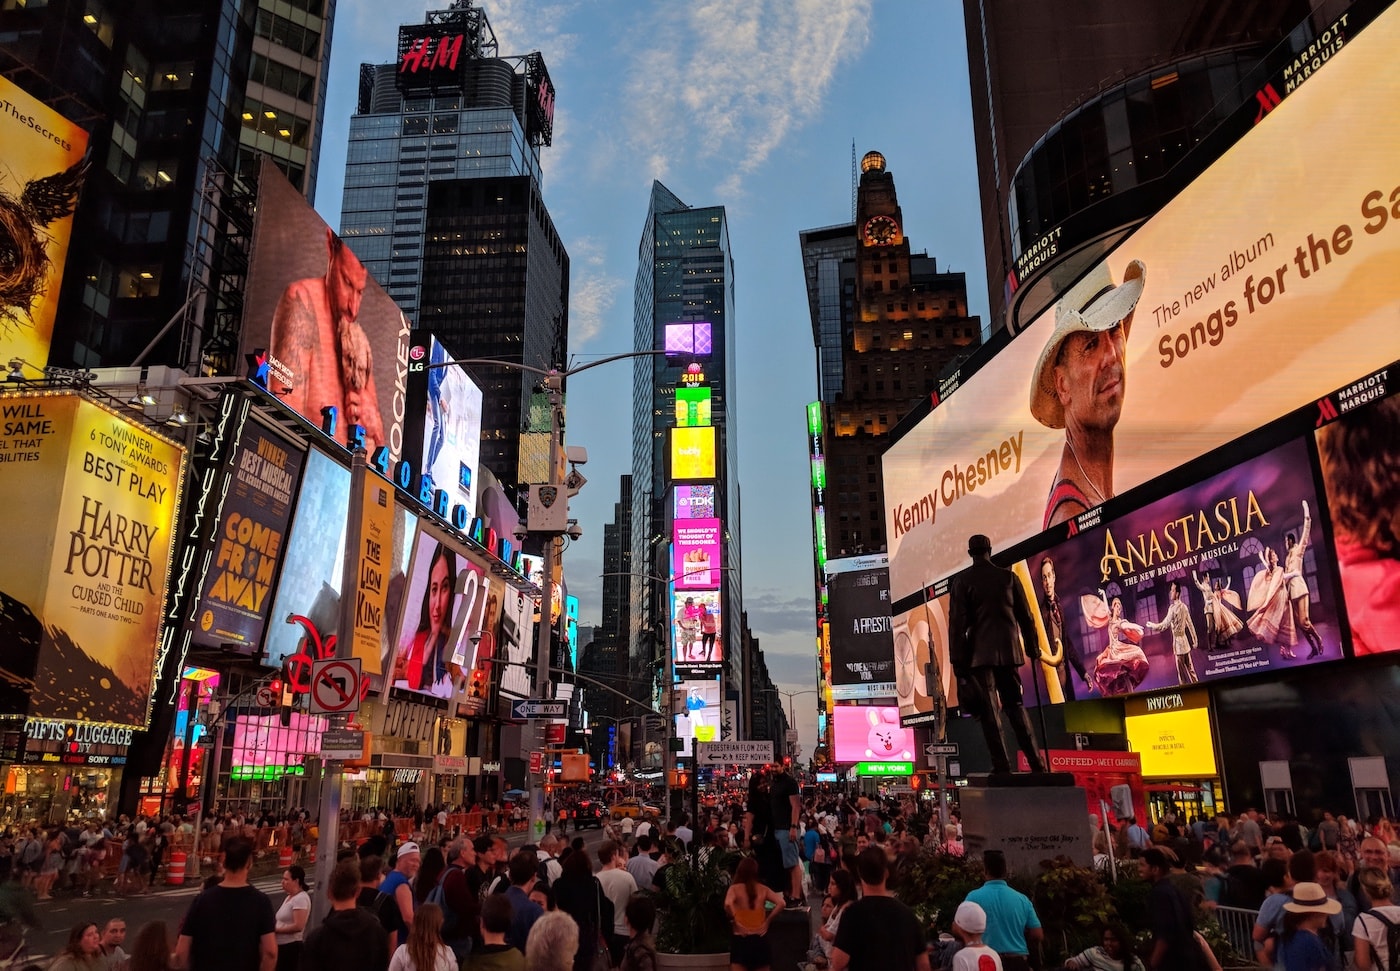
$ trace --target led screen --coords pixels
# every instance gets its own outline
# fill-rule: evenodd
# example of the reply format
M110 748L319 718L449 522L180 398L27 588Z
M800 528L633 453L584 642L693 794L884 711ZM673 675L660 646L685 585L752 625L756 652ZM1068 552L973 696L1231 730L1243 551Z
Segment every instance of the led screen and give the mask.
M1209 708L1202 706L1143 714L1128 714L1123 721L1130 749L1141 756L1141 773L1144 778L1163 778L1177 780L1188 780L1214 777L1218 775Z
M234 720L231 760L231 776L237 780L276 779L288 775L304 775L306 757L319 755L322 735L326 726L324 717L293 711L288 726L282 726L279 715L240 715Z
M897 698L902 725L937 725L946 719L948 710L958 705L957 684L948 656L948 600L946 596L913 607L894 616L892 622Z
M716 429L712 427L694 427L690 428L675 428L671 430L671 479L676 481L697 480L711 480L716 478Z
M89 134L7 79L0 77L0 171L4 172L3 190L6 197L4 241L0 248L0 282L0 362L18 358L28 366L21 369L27 379L42 377L40 371L47 363L75 210L84 178L82 165ZM127 264L116 282L118 298L154 295L159 289L160 259L149 267ZM152 189L159 175L169 175L147 162Z
M839 763L854 763L864 761L908 762L914 760L916 747L913 729L901 727L898 708L891 706L873 706L846 704L837 704L833 718L834 728L835 760Z
M1385 123L1400 96L1400 75L1388 67L1400 42L1400 14L1389 10L1359 34L1255 126L1243 139L934 409L884 454L883 465L892 596L899 601L963 568L968 535L987 533L998 551L1072 519L1080 529L1094 521L1085 511L1187 463L1400 358L1400 289L1400 205L1394 161L1400 154L1400 132Z
M673 595L673 635L674 663L678 668L691 669L717 666L724 661L724 626L722 621L719 591L676 591Z
M1029 577L1045 650L1038 673L1049 703L1141 693L1251 673L1288 670L1341 657L1342 639L1328 537L1319 506L1307 441L1296 440L1031 557L1021 575ZM1030 660L1022 669L1027 699L1036 698Z
M665 325L664 346L668 357L685 357L706 358L713 354L713 344L712 325L708 322L679 322Z
M722 713L719 680L711 678L706 679L682 680L675 689L674 700L676 737L685 740L685 752L690 753L692 739L704 742L721 740Z
M685 519L674 522L673 573L676 588L680 590L699 590L719 588L722 574L722 525L719 519Z
M0 560L0 710L46 719L145 727L164 624L164 603L172 562L173 529L180 500L186 454L178 444L74 393L9 393L0 404L0 507L6 511L5 555Z
M715 489L714 485L676 485L674 489L674 518L678 520L695 520L714 519L716 514Z
M265 159L258 176L259 194L245 301L242 353L267 352L266 386L285 404L320 428L323 408L334 407L337 414L337 439L344 442L352 424L364 426L368 451L388 445L393 461L400 457L404 410L401 389L405 386L410 332L406 319L381 286L371 279L354 253L335 235L270 159Z
M826 574L832 695L836 701L867 700L876 699L888 701L896 696L894 647L888 584L887 558L883 553L873 556L851 557L827 561Z
M420 407L408 409L405 419L405 456L416 469L431 476L435 487L449 492L451 505L462 504L472 511L476 505L475 483L479 463L483 394L464 368L457 365L436 336L415 331L409 351L409 400L422 403Z
M676 392L676 427L699 427L708 426L712 423L711 391L710 387L677 387Z

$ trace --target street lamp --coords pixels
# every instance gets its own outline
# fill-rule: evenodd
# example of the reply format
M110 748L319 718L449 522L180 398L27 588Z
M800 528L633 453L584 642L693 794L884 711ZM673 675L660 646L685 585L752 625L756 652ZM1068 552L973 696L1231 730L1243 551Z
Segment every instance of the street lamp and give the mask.
M565 451L564 447L563 382L569 377L598 366L627 358L665 356L665 350L643 350L610 355L570 369L553 368L545 369L522 363L489 358L473 358L427 364L424 369L479 364L518 370L540 376L550 405L551 423L548 483L532 484L531 508L536 508L535 498L539 496L539 511L552 510L555 502L563 499L562 515L551 514L548 524L527 521L525 531L545 536L541 589L540 622L536 631L535 669L537 696L546 700L551 696L550 667L550 619L553 609L553 579L558 563L560 538L565 535L575 538L582 533L577 523L568 521L568 500L583 484L582 476L562 479ZM544 789L541 775L535 773L530 781L529 832L536 840L543 835L547 824L544 817Z
M819 689L805 689L793 692L784 691L775 687L761 689L764 693L772 692L788 699L789 719L789 729L795 730L796 726L795 709L793 698L803 695L812 694L820 694ZM786 749L786 738L783 743Z

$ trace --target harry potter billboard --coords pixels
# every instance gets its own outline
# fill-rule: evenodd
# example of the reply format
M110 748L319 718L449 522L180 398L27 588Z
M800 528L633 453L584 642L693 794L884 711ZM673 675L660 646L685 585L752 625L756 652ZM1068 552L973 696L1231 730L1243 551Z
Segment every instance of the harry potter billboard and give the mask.
M0 558L0 711L43 719L143 727L147 724L156 649L161 637L163 608L186 453L178 445L100 405L72 393L23 393L0 396L0 460L6 467L0 478L0 508L24 512L9 518L7 541L12 555Z

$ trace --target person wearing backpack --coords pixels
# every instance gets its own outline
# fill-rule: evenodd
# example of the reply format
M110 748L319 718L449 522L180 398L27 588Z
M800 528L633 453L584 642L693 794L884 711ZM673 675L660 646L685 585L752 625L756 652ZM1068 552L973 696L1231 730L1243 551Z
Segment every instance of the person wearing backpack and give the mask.
M426 902L435 904L441 908L444 916L441 934L443 941L453 952L460 964L471 953L477 933L481 904L479 896L473 892L468 878L469 872L476 869L476 855L473 842L463 836L451 841L447 848L448 865L426 898Z
M414 906L411 882L421 866L421 856L419 848L415 842L410 841L400 845L394 869L385 877L380 886L374 909L391 938L395 947L406 943L413 918Z
M1358 971L1400 971L1400 905L1382 904L1358 914L1352 931L1354 944L1353 962ZM1366 866L1358 874L1360 884L1371 900L1389 901L1393 889L1386 871Z

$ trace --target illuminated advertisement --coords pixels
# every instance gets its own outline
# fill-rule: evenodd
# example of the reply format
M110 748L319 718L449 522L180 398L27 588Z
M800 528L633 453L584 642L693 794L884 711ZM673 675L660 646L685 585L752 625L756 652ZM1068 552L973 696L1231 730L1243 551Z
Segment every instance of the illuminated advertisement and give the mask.
M722 715L720 684L716 678L683 680L676 686L674 693L674 705L675 737L685 740L685 752L690 753L692 739L702 742L721 741Z
M674 664L679 668L694 669L721 665L724 659L723 626L719 591L677 591L673 593Z
M668 357L709 358L713 353L713 330L711 322L680 322L666 324L664 331L664 349Z
M446 541L443 534L420 521L416 535L395 642L397 646L392 677L392 686L441 698L451 698L476 664L477 652L499 613L498 595L509 589L494 579L484 566ZM488 655L494 645L487 643Z
M1142 766L1142 756L1137 752L1048 749L1050 771L1071 773L1076 785L1085 790L1088 812L1101 819L1106 805L1110 822L1117 824L1122 818L1117 814L1113 792L1115 787L1127 785L1131 793L1130 802L1136 819L1148 820ZM1029 764L1023 752L1018 752L1018 771L1029 772Z
M72 218L86 172L83 161L89 135L6 78L0 77L0 165L6 177L0 185L0 306L0 360L21 359L36 372L46 366L72 226Z
M402 90L444 86L459 88L463 82L461 71L474 56L472 45L467 43L467 35L449 25L414 25L399 27L398 59L395 84Z
M1218 773L1206 691L1194 691L1130 700L1125 707L1125 731L1131 750L1141 756L1141 773L1144 778L1187 780L1214 777Z
M824 503L826 481L824 447L824 421L821 401L807 404L807 429L809 444L809 466L810 470L814 532L814 547L818 573L824 571L827 558Z
M499 676L500 694L508 698L530 698L532 682L530 673L534 656L533 648L534 626L533 622L534 606L529 596L507 589L502 591L500 628L495 643L495 657L505 662Z
M0 507L8 510L6 541L10 555L0 559L0 697L6 711L47 719L146 727L157 648L162 636L165 596L185 459L182 447L74 393L0 395L0 459L6 471L0 478Z
M676 392L676 427L702 427L711 425L712 421L711 388L707 387L677 387Z
M393 462L403 454L403 417L410 331L407 320L384 290L372 279L349 247L327 226L269 158L265 159L258 176L259 194L245 300L242 353L266 355L266 388L316 427L322 427L324 408L336 409L336 438L344 443L353 424L363 426L368 452L387 445Z
M835 761L839 763L853 763L868 761L910 762L915 758L916 746L913 728L901 727L898 709L891 706L874 706L847 704L837 704L833 713Z
M482 391L432 334L415 330L408 352L408 401L422 403L406 410L404 457L413 463L414 468L431 477L436 488L447 490L453 504L463 504L471 511L476 505L474 482L479 462L483 397Z
M1040 680L1048 702L1135 694L1258 672L1287 670L1342 657L1333 572L1306 440L1297 440L1031 557L1027 567L1044 637L1042 660L1022 667L1028 702L1036 696L1031 680L1032 664L1041 664Z
M828 609L831 693L836 702L874 699L889 700L896 696L894 648L888 584L887 557L883 554L829 560L826 564L826 582Z
M306 677L314 659L334 656L340 617L340 594L350 486L350 471L325 454L314 449L308 453L280 576L265 637L266 664L279 667L287 658L299 658L298 668ZM407 560L412 548L412 514L397 508L391 527L391 547L385 561L383 617L399 616ZM389 668L393 643L387 625L383 623L378 657L360 656L365 672L381 672ZM372 498L374 485L385 489L383 481L370 472L366 490Z
M678 519L674 524L674 539L672 550L675 585L678 590L701 590L719 588L722 571L722 524L719 519Z
M566 635L571 670L577 670L578 662L578 634L580 602L576 596L566 595L564 599L565 611Z
M716 428L708 427L671 428L671 479L675 481L696 480L712 480L716 478Z
M249 654L260 645L270 602L270 593L285 546L285 539L304 455L285 438L253 422L246 423L231 465L231 475L209 567L201 594L196 622L191 625L192 644L207 649L236 644Z
M945 722L948 709L958 705L957 684L948 655L948 600L946 596L913 607L893 617L892 624L897 700L902 724L906 726L921 725L941 726Z
M1229 151L928 414L883 455L892 597L898 602L962 569L969 535L987 533L998 552L1058 525L1055 540L1095 524L1099 505L1315 401L1399 357L1400 191L1394 161L1400 153L1400 134L1376 119L1391 117L1400 94L1400 74L1388 68L1400 41L1400 12L1391 9L1352 39Z
M305 774L305 761L308 756L318 755L321 747L321 736L327 727L325 717L292 711L289 726L283 726L278 715L237 715L233 723L231 778L238 780L271 780L290 775L300 776Z
M1400 650L1400 523L1394 512L1400 505L1400 396L1380 397L1390 390L1388 370L1353 385L1324 405L1333 418L1316 432L1317 447L1333 530L1333 542L1350 629L1352 652L1358 656Z
M716 502L715 485L676 485L674 489L674 520L701 520L714 519L716 515Z

